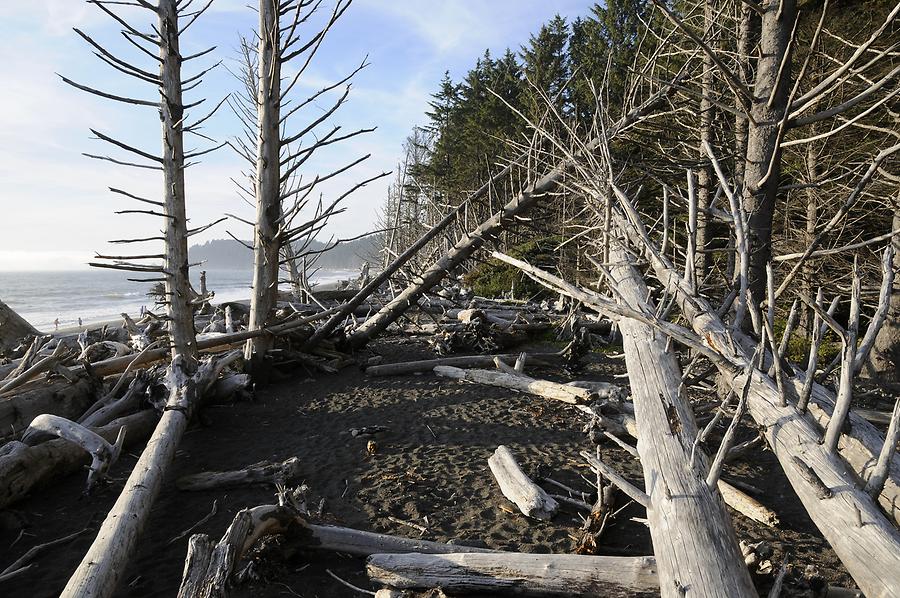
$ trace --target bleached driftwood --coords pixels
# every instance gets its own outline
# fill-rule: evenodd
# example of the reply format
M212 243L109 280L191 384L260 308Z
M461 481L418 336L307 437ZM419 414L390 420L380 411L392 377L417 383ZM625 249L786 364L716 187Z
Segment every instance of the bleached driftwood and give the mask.
M702 296L698 296L665 259L654 250L640 219L627 197L613 185L624 209L628 210L629 218L617 215L619 225L642 250L656 276L674 297L686 320L705 344L725 359L716 363L734 391L740 394L745 384L749 384L747 404L751 416L764 432L767 441L795 491L812 519L867 597L900 595L900 533L885 517L873 499L863 491L839 454L827 451L819 442L821 434L814 424L791 404L783 405L781 395L774 381L761 371L754 370L747 376L742 371L750 360L745 348L731 336L715 309Z
M780 522L776 513L746 493L742 491L720 478L717 482L717 487L727 505L747 517L769 527L777 527Z
M225 488L263 483L274 484L284 484L300 476L300 460L296 457L292 457L280 463L267 461L256 463L239 470L220 472L205 472L183 476L176 481L176 485L180 490L191 491L206 490L216 488Z
M12 368L4 374L0 374L4 383L19 376L37 362L40 357L40 351L52 338L51 334L44 336L36 336L32 341L25 353L21 358L12 362Z
M87 454L79 447L63 439L54 439L32 446L20 445L17 450L0 457L0 509L5 508L28 495L31 491L49 485L62 476L83 470L89 461ZM150 409L112 422L104 427L92 429L95 433L111 443L115 441L122 427L127 426L128 432L125 438L125 447L132 446L144 441L150 435L158 418L157 414Z
M83 596L98 597L111 595L114 590L147 519L154 500L159 491L166 467L173 459L177 446L200 399L227 365L240 358L240 353L236 351L223 357L211 360L202 365L195 375L188 377L180 355L173 358L168 371L167 384L170 393L162 415L147 445L127 481L125 487L105 519L93 543L63 591L62 596L74 598Z
M551 497L531 480L521 469L512 454L506 446L500 445L487 462L504 496L517 505L521 512L529 517L544 520L550 520L557 512L559 508L558 502Z
M98 388L96 380L86 377L81 377L73 383L64 381L46 385L41 385L20 389L19 393L0 399L0 435L17 434L25 430L34 418L44 413L57 415L71 419L80 417L95 400Z
M33 420L28 429L58 436L80 447L88 453L92 459L87 479L87 490L91 489L96 482L104 478L109 469L117 460L122 449L126 430L125 426L121 426L113 444L107 442L104 438L81 425L67 419L58 416L47 414L41 414Z
M427 554L468 553L494 553L492 550L419 540L361 531L337 526L314 525L307 522L306 517L290 505L262 505L239 512L220 541L214 545L204 533L191 536L181 585L178 596L185 598L222 596L228 587L228 581L236 566L251 547L260 539L267 536L284 534L299 542L306 548L337 552L358 556L367 556L378 553L402 553L413 552Z
M61 362L66 353L66 348L62 343L58 343L54 350L50 355L39 360L30 367L14 378L4 381L0 388L0 395L7 393L25 384L43 373L52 369Z
M145 372L139 372L131 382L123 396L117 399L111 400L115 389L108 394L106 398L96 403L101 405L94 410L93 406L79 421L82 425L90 427L102 426L110 421L127 413L138 409L144 396L145 391L149 384L149 379Z
M490 554L374 554L367 559L366 568L368 576L374 581L395 588L430 588L439 587L453 593L483 592L532 596L588 596L621 597L657 596L660 588L654 557L620 557L555 554L494 553Z
M489 367L494 364L494 359L509 360L517 359L519 354L501 354L499 355L480 355L464 356L376 365L368 367L365 371L366 375L379 376L402 375L413 373L433 371L436 366L449 366L461 368L484 367ZM533 363L556 363L561 361L565 358L557 353L534 353L527 355Z
M708 465L705 456L691 451L698 431L691 406L683 389L681 371L674 353L667 351L668 338L648 323L632 318L622 318L617 322L621 333L640 440L638 444L649 503L647 511L651 535L658 564L662 597L682 597L686 587L698 596L756 596L756 591L742 558L730 517L715 490L706 484L705 476ZM633 259L620 244L610 247L609 259L612 264L609 275L616 290L617 303L639 313L655 313L646 284L631 264ZM494 253L494 255L595 309L607 302L523 262Z
M310 323L327 317L337 311L337 307L309 316L290 320L281 324L258 330L236 332L232 334L224 334L211 338L197 341L197 350L202 351L219 351L232 348L255 336L270 334L275 336L297 332ZM91 364L91 371L98 376L105 376L122 373L131 365L144 365L160 361L167 358L171 353L167 347L147 351L139 356L130 355L114 358ZM77 374L84 372L84 367L77 366L72 368L72 372Z
M585 404L597 399L598 395L588 390L547 381L534 379L524 375L513 375L489 370L473 369L466 370L450 366L436 366L433 370L438 376L501 387L572 404Z

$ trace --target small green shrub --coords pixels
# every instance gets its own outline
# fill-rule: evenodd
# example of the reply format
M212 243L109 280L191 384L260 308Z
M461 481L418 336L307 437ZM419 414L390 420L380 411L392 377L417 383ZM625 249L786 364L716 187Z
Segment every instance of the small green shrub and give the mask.
M543 286L535 282L523 273L519 269L495 259L491 259L479 264L465 275L463 279L466 285L470 287L476 295L490 298L509 297L520 299L539 298L544 294L550 295ZM560 236L538 238L513 247L507 253L512 257L525 261L534 266L554 271L558 260L558 255L554 250L562 240Z

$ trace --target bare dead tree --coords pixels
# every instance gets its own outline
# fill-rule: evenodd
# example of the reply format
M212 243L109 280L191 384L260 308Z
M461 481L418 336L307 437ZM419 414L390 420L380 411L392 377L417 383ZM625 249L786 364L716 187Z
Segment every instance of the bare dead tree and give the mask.
M103 91L63 78L67 84L107 99L157 110L162 126L162 148L159 154L149 152L92 129L97 138L136 157L135 163L103 155L87 156L141 169L160 171L164 180L161 200L143 198L127 191L111 189L116 194L149 206L145 209L119 211L149 215L163 220L163 236L112 241L123 244L164 241L164 252L122 256L98 255L92 266L154 275L139 281L164 282L166 312L171 360L166 379L169 393L162 416L145 450L87 554L63 591L63 596L107 596L113 594L160 488L165 469L174 457L175 450L199 399L233 357L200 365L193 321L187 245L189 236L207 228L189 229L187 224L184 173L193 160L219 147L189 152L184 149L184 133L199 133L200 125L215 113L224 100L203 117L191 119L188 111L204 101L185 102L184 93L199 84L209 67L190 77L183 76L182 64L208 54L210 50L186 56L180 50L180 36L210 7L210 2L189 13L190 1L160 0L155 4L142 0L127 4L130 10L153 13L156 22L149 24L149 32L131 24L113 9L114 2L90 1L120 25L125 38L140 51L142 59L149 57L158 68L156 72L119 57L76 28L76 33L90 45L101 60L122 73L154 86L159 96L156 100L137 99Z
M341 80L326 86L304 99L292 99L291 93L312 62L328 33L349 7L352 0L337 0L331 12L308 32L322 3L314 0L259 0L258 45L244 41L244 100L232 103L232 108L243 123L245 133L235 141L235 149L253 168L249 185L239 187L245 200L255 208L256 215L252 223L254 230L254 271L250 318L250 330L265 328L277 301L280 267L285 265L296 285L305 277L303 268L298 268L310 243L326 225L330 217L342 212L341 202L354 191L387 174L382 173L354 185L346 192L325 203L320 196L313 215L309 216L305 210L323 182L338 176L369 158L365 155L328 173L318 174L304 181L300 174L305 163L320 149L374 130L368 127L341 134L339 125L320 135L319 128L348 100L353 76L366 66L365 61ZM249 367L258 372L266 353L273 343L272 336L264 335L248 341L245 352ZM310 118L302 125L292 125L294 118L303 115L302 109L319 99L334 97L332 105L320 115ZM285 73L287 64L298 65L291 75ZM312 254L307 266L311 268L316 256Z

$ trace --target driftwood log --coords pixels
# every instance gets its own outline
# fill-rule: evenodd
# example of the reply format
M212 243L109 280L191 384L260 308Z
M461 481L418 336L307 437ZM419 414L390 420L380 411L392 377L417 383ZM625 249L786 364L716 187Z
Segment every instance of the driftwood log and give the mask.
M110 596L115 588L147 519L152 505L160 489L166 467L173 461L177 446L200 399L210 388L224 367L241 357L238 351L216 359L212 359L203 364L195 375L187 377L180 355L173 358L168 371L167 384L170 393L160 420L127 481L123 490L102 524L95 540L63 591L62 596L75 598L85 596Z
M490 550L398 537L335 526L314 525L307 522L306 517L289 505L261 505L238 513L220 541L214 545L205 534L194 534L190 539L182 581L178 596L182 598L219 597L224 595L235 567L260 538L273 535L286 535L308 549L331 551L358 556L387 553L405 553L412 552L426 554L471 553L494 553Z
M433 371L439 376L505 388L571 404L585 404L597 399L599 395L590 390L542 380L534 379L524 375L513 375L496 371L476 369L470 369L466 370L450 366L436 366Z
M178 489L186 491L195 491L219 488L226 488L263 483L274 484L285 484L301 475L300 460L296 457L292 457L282 462L276 462L264 461L250 465L239 470L220 472L205 472L184 476L175 481Z
M686 587L699 596L756 596L755 589L743 561L730 518L720 497L706 482L707 460L692 450L698 431L689 402L684 394L680 368L674 354L667 351L667 337L645 322L623 317L619 320L639 435L638 447L649 501L648 519L660 576L660 588L663 596L681 597ZM611 274L619 302L637 313L655 313L654 306L645 304L649 295L647 287L621 246L610 247ZM608 302L590 292L576 288L560 279L518 260L496 253L494 255L595 309Z
M0 354L5 354L18 347L25 338L29 336L39 336L41 333L5 303L0 300Z
M748 375L741 372L752 358L731 335L714 308L704 298L697 295L686 281L650 245L646 231L638 225L641 221L627 197L613 185L624 209L629 210L630 218L615 214L620 227L642 250L657 278L662 281L697 334L725 359L717 364L734 391L740 396L745 384L749 384L747 403L750 415L763 431L767 441L791 484L813 521L833 548L863 592L870 597L900 595L900 534L850 472L840 453L830 453L820 443L821 433L815 424L792 404L782 404L782 396L774 381L762 372L754 370Z
M373 376L380 376L403 375L420 372L432 372L436 366L448 366L460 368L489 367L493 365L495 357L504 360L516 360L520 354L501 354L499 355L480 355L464 356L376 365L365 368L365 374ZM564 360L564 356L557 353L532 353L528 355L529 363L535 364L548 363L557 363Z
M522 513L529 517L544 520L549 520L559 511L559 503L538 486L522 471L511 452L506 446L500 445L487 462L504 496L516 505Z
M21 433L26 429L34 418L42 414L52 414L71 419L77 419L87 410L96 399L99 386L95 379L88 377L80 377L73 383L62 381L47 385L33 386L22 390L17 394L0 399L0 437Z
M579 596L630 597L659 595L659 581L654 557L623 557L510 553L487 554L374 554L367 559L366 567L368 575L373 581L395 588L431 588L438 587L451 592L485 592L531 596Z
M31 491L49 485L62 476L81 470L90 463L90 459L83 449L63 439L53 439L31 447L23 445L9 454L0 456L0 509L5 508L28 495ZM114 421L93 431L109 442L115 442L121 428L126 425L128 431L125 438L125 447L137 445L144 441L151 433L158 418L157 414L150 409Z

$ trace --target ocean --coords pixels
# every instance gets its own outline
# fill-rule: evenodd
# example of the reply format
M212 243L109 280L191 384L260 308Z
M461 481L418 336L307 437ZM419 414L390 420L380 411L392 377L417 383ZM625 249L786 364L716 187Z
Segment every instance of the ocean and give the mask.
M0 299L40 330L49 331L54 330L54 320L58 318L60 327L76 326L80 317L85 324L118 318L122 312L138 315L142 306L154 309L154 300L146 295L151 284L131 282L127 278L141 275L110 270L91 269L64 271L0 272ZM207 288L215 293L214 303L249 299L252 275L250 270L219 270L207 269ZM359 270L320 270L310 282L321 284L357 277ZM199 270L192 268L191 277L194 288L199 290Z

